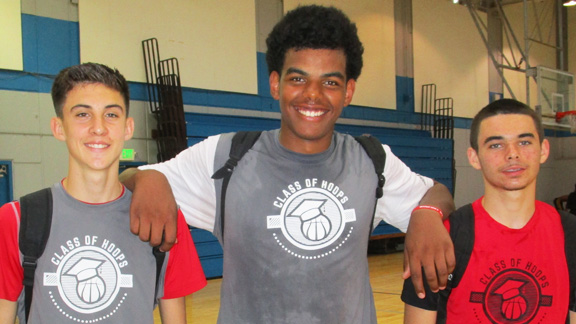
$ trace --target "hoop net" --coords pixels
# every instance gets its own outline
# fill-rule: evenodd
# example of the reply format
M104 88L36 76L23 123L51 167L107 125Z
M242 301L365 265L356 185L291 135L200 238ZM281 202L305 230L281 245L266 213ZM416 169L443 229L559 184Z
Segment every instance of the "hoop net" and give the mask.
M574 134L575 132L576 134L576 111L572 110L572 111L557 112L556 115L556 121L558 122L562 122L567 123L570 127L570 132Z

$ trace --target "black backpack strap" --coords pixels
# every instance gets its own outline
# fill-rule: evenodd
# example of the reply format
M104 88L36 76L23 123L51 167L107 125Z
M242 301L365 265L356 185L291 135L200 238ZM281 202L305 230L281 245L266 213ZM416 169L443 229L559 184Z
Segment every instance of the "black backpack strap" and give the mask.
M21 220L19 234L19 248L23 256L23 267L24 275L23 282L25 293L25 310L26 322L28 319L31 305L35 271L37 266L37 260L43 254L50 232L52 216L52 193L50 188L46 188L39 191L21 197L20 202Z
M454 245L456 262L456 266L452 274L449 274L447 286L444 290L439 290L437 323L445 323L447 314L447 301L452 289L457 287L466 269L470 259L474 245L475 235L475 224L474 213L472 205L468 204L450 215L449 219L450 225L450 235Z
M383 188L385 183L385 179L383 174L385 165L386 158L386 154L383 147L381 143L377 138L367 134L363 134L365 135L355 137L356 141L358 141L371 159L374 165L376 174L378 178L378 186L376 190L376 198L378 199L383 196Z
M156 296L158 295L160 278L166 254L165 252L161 252L159 248L160 247L155 247L151 250L156 260L156 281L154 299L154 305L156 302Z
M355 139L363 148L372 161L373 163L378 180L378 186L375 193L376 201L370 224L369 238L372 233L376 208L377 207L378 199L383 196L383 189L385 182L385 178L383 174L386 158L386 154L383 147L381 143L377 138L367 134L362 135L354 137Z
M567 262L569 272L570 292L569 301L570 311L576 311L576 216L572 214L565 211L559 211L560 216L564 231L566 260Z
M226 193L227 187L231 177L232 173L240 160L248 151L251 148L261 135L261 131L239 131L234 136L231 143L229 158L223 167L218 170L212 175L212 179L222 179L221 198L220 210L221 214L221 232L222 240L223 242L224 232L225 210Z

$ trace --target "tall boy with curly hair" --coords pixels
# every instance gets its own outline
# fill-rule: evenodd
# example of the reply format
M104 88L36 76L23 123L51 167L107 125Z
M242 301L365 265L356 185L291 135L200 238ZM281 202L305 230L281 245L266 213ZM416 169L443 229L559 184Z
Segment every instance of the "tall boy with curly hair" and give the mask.
M259 138L238 164L228 185L225 208L225 225L222 230L220 203L222 181L210 178L228 159L233 134L217 135L189 148L168 162L144 167L126 180L127 187L134 188L132 209L141 211L139 218L152 217L144 211L165 209L169 213L175 208L174 197L183 210L189 224L212 231L223 244L224 262L219 323L376 323L376 312L368 274L367 247L371 227L383 220L406 231L412 213L411 229L419 239L430 241L430 245L418 245L413 255L412 274L419 273L421 265L437 269L446 275L450 267L445 260L451 252L449 237L442 225L441 209L446 215L454 208L451 196L446 188L430 179L414 173L386 147L384 197L378 200L374 219L377 181L372 161L354 137L333 131L342 110L351 102L362 66L363 49L355 25L339 9L316 6L302 6L287 13L269 35L267 56L271 94L281 105L281 128L262 132Z

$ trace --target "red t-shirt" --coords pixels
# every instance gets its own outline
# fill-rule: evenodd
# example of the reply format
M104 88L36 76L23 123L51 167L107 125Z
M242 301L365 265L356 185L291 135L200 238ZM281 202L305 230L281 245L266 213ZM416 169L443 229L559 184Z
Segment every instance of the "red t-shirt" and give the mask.
M536 201L535 213L529 222L521 229L510 229L491 218L481 204L482 198L473 203L475 218L475 235L474 249L463 277L458 287L453 290L448 301L448 323L564 323L567 317L569 297L569 277L565 254L564 233L558 212L549 205Z

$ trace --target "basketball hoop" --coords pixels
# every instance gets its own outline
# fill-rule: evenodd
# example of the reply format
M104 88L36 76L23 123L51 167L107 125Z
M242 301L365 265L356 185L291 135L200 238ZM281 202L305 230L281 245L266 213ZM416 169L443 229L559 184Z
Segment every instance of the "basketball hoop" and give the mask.
M562 120L570 126L570 132L574 134L575 132L576 134L576 111L572 110L572 111L557 112L556 115L556 122L560 123Z

